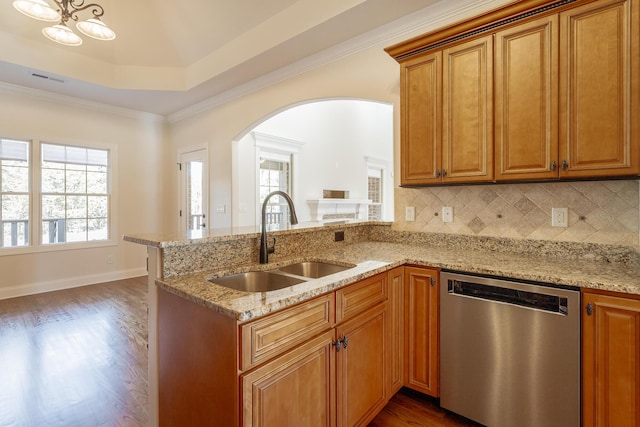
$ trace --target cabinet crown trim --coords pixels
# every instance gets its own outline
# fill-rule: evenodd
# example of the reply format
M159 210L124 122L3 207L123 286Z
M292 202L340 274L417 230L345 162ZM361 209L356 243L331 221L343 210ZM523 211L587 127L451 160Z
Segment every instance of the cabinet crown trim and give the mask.
M453 24L435 31L423 34L386 48L386 52L397 61L401 62L424 52L469 38L479 34L492 31L503 26L548 12L576 2L585 2L581 0L525 0L512 3L473 18Z

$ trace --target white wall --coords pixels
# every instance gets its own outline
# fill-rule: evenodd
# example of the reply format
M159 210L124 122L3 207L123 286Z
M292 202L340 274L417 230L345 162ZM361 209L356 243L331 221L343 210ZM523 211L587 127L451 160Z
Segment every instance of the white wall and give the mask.
M357 100L320 100L290 108L266 120L253 129L257 132L304 143L294 157L294 183L292 197L296 206L296 211L301 222L312 220L307 200L322 199L324 189L349 191L351 199L367 199L367 165L365 157L374 158L386 164L385 188L383 192L386 200L385 220L393 220L393 110L390 104ZM238 147L233 159L233 196L232 209L234 226L256 225L256 193L257 181L255 172L256 166L255 142L250 133L236 143Z
M232 141L239 139L266 118L293 105L308 101L329 98L344 98L363 99L383 102L392 105L395 124L399 119L399 65L385 53L381 45L360 52L280 83L227 103L171 125L169 138L171 142L170 155L174 157L173 162L179 148L204 142L209 144L211 155L211 226L215 228L231 226L231 210L227 209L224 214L216 214L216 206L224 205L228 207L232 205L231 173L232 157ZM393 131L395 140L399 141L399 131L396 126ZM177 206L177 199L170 202ZM314 194L314 199L320 195Z
M142 246L122 241L122 235L161 231L167 227L162 214L164 205L162 164L164 155L163 140L165 131L162 122L155 116L112 109L102 106L6 85L0 85L1 138L34 139L48 142L76 144L107 144L118 147L116 209L113 215L118 225L113 246L85 249L65 250L17 254L0 250L0 299L15 296L101 282L146 274L146 249ZM113 264L107 264L107 256L113 256Z

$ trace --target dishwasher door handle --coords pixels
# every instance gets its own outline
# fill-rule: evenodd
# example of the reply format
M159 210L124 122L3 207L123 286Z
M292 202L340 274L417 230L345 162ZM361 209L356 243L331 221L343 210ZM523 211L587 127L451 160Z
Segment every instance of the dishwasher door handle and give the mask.
M564 315L568 315L568 298L556 295L522 290L515 288L495 286L468 281L448 279L448 293L485 300L498 302Z

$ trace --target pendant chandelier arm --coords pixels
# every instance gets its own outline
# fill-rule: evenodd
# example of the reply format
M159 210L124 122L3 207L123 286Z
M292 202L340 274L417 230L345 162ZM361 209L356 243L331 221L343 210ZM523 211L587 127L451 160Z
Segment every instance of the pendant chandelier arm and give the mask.
M104 10L101 5L93 3L85 4L85 0L51 0L57 5L59 9L58 11L62 18L61 23L66 23L70 18L74 21L78 21L77 13L90 9L94 18L99 18L104 15Z

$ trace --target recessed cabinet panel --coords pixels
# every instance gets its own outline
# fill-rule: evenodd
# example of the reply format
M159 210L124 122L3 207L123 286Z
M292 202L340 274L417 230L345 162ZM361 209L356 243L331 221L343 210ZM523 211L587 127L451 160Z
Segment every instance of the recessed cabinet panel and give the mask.
M442 146L443 182L467 181L493 181L493 43L492 36L486 36L443 50L443 117Z
M332 351L333 330L319 336L311 341L241 377L243 402L243 427L276 426L308 426L327 427L334 426L334 405L331 399L333 394L335 373Z
M606 295L599 295L584 291L582 320L583 336L583 388L583 427L637 427L640 423L640 300L630 299Z
M637 131L638 113L638 94L631 91L630 84L637 84L638 75L632 79L632 71L637 73L638 49L638 2L634 0L621 1L603 1L590 3L560 14L561 26L560 85L561 95L560 124L561 159L568 163L561 173L565 177L624 175L637 174L639 170Z
M405 267L405 275L404 279L405 287L405 364L405 386L435 397L439 397L439 271L435 269L411 267Z
M401 81L402 91L401 114L403 122L401 140L401 183L404 185L421 184L440 181L439 175L440 163L439 159L440 129L441 53L437 53L419 57L408 62L402 66Z
M558 86L557 78L558 62L558 17L553 15L496 33L495 70L495 140L496 180L558 178L558 131L557 108Z

